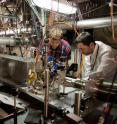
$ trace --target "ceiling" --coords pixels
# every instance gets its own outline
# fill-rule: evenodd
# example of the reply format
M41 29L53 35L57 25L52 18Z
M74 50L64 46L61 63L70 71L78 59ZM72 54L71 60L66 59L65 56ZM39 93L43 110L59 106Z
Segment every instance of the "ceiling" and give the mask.
M55 1L61 2L66 4L68 3L73 6L76 7L77 7L77 12L76 14L68 15L67 21L70 19L72 19L74 21L86 20L87 19L101 18L110 16L110 5L109 7L110 0L57 0ZM30 9L29 5L24 1L26 0L1 0L0 3L0 10L3 10L1 11L0 12L0 29L3 30L3 28L7 28L11 26L12 27L16 26L16 22L14 25L13 21L16 20L13 18L17 18L17 15L22 15L18 18L22 18L21 20L23 21L20 23L26 25L26 21L28 20L32 21ZM112 37L112 32L111 27L109 27L109 31L108 32L107 31L105 36L105 32L105 28L101 28L101 27L98 29L94 29L95 35L95 36L99 36L97 38L100 40L102 40L108 44L116 48L117 48L117 42L113 41ZM117 6L113 6L113 14L114 16L117 15ZM115 31L115 39L117 40L117 34ZM117 0L114 0L114 4L116 5L117 4ZM106 36L107 35L111 37L109 37ZM4 19L2 17L3 15ZM111 34L111 36L108 35ZM65 15L64 17L66 17ZM9 20L8 18L9 16ZM115 28L116 30L116 27Z

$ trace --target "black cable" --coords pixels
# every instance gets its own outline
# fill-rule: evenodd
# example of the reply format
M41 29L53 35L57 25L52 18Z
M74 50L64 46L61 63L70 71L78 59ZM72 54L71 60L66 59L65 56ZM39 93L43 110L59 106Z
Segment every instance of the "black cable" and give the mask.
M112 99L109 98L111 97L111 93L114 83L116 79L117 73L117 66L115 72L115 73L113 78L111 88L110 86L109 94L108 94L106 103L110 102L108 101ZM111 108L112 110L113 105L116 100L117 96L116 97L117 94L117 92L114 97L113 95L113 100L111 102L109 106L109 110L108 114L110 114Z
M111 84L109 92L111 92L113 88L114 83L116 79L117 73L117 66L112 80L112 86ZM107 103L109 101L111 94L112 93L110 93L107 98Z
M116 116L112 123L113 124L117 124L117 116Z
M19 48L21 53L21 57L23 57L22 47L20 45Z

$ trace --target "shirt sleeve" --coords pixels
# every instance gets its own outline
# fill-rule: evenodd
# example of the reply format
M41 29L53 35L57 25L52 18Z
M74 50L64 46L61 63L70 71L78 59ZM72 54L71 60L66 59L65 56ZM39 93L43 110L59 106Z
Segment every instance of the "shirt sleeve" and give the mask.
M71 59L71 47L66 47L65 51L67 58L67 59Z
M106 51L100 56L100 60L97 61L101 61L100 62L96 70L94 70L89 74L89 78L97 79L102 78L107 81L112 81L114 77L115 72L117 67L117 64L115 60L114 61L114 57L112 51Z

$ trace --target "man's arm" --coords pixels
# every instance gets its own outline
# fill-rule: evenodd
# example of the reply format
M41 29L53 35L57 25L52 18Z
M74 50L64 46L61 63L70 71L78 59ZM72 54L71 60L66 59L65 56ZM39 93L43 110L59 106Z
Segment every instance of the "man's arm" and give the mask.
M109 81L113 81L112 80L114 77L115 71L117 67L117 64L115 60L114 61L114 56L112 52L113 51L106 51L100 56L99 60L100 58L99 62L100 61L99 65L98 65L96 70L94 70L89 74L89 78L93 79L97 79L102 78L105 80Z

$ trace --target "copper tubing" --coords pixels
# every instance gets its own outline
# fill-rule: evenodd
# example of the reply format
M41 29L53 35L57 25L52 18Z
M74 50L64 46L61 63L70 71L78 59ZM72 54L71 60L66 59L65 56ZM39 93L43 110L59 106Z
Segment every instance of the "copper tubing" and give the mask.
M113 0L111 0L110 6L110 10L111 22L112 33L112 37L115 42L115 35L114 22L113 9Z

